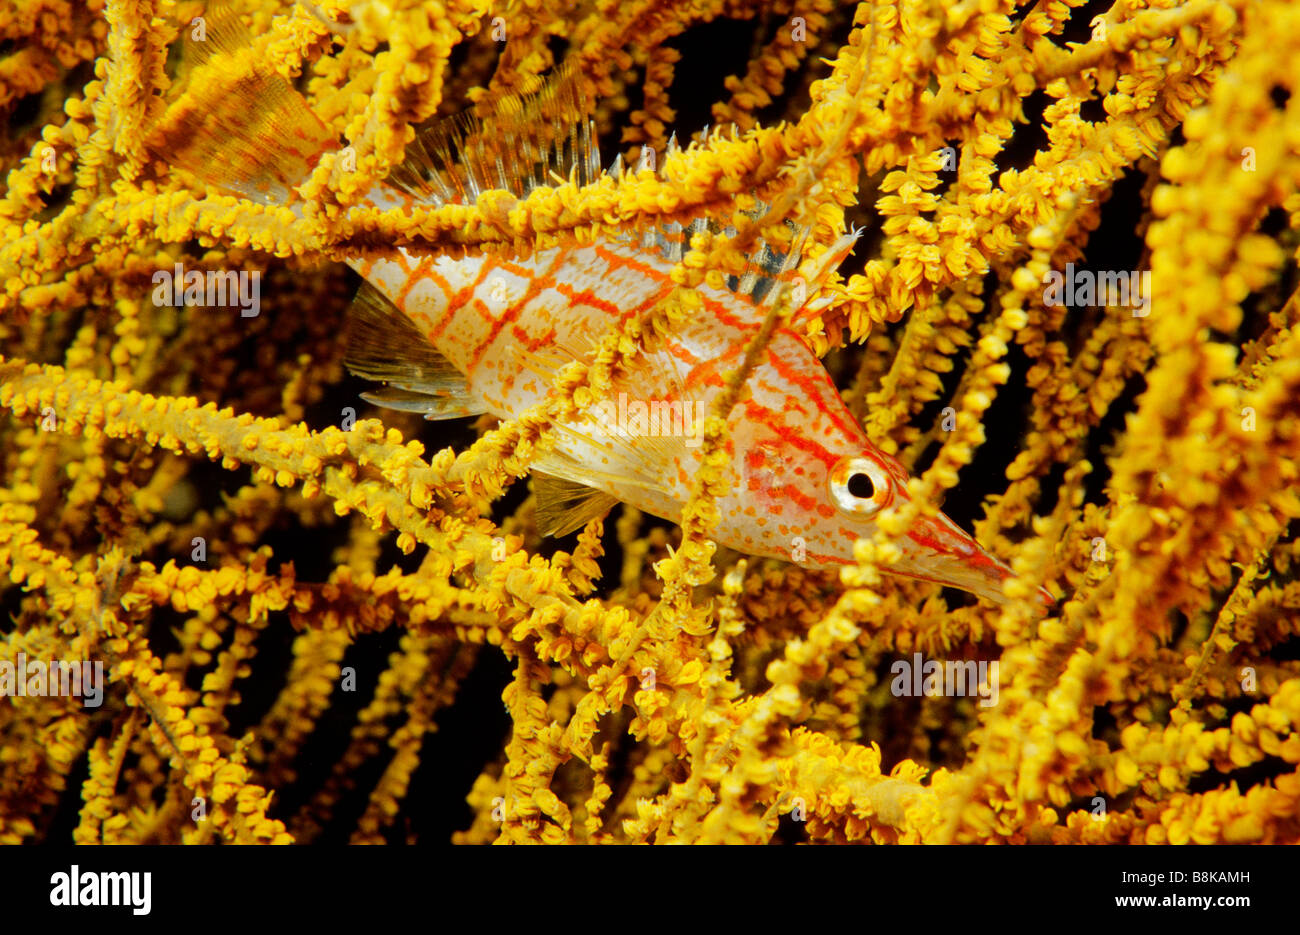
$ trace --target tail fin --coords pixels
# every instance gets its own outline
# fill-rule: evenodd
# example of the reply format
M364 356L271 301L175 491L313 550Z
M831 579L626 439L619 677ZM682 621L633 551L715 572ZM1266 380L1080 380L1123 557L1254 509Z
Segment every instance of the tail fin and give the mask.
M306 180L322 154L337 147L337 137L323 124L292 85L270 65L254 56L248 31L236 14L222 3L210 3L205 16L194 21L184 47L184 91L154 126L145 145L156 158L184 169L209 184L265 204L283 204L292 200L292 189Z

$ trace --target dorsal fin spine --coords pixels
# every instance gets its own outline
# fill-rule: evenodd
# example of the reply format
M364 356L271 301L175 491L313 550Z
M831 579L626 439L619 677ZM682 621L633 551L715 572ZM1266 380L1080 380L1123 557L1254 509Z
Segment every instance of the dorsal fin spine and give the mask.
M411 196L437 204L445 203L451 190L462 203L473 202L483 190L501 189L523 198L536 187L549 184L552 174L566 179L575 171L578 186L594 182L599 173L599 153L578 70L565 65L533 91L502 96L492 104L442 120L418 133L403 162L391 170L388 182Z

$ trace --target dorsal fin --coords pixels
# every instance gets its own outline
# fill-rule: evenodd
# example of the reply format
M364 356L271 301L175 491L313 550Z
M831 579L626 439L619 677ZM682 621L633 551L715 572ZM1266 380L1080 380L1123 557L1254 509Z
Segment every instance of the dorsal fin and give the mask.
M811 294L822 286L832 271L838 268L852 250L864 229L853 229L837 238L807 269L807 293ZM804 303L802 308L796 309L792 315L791 321L810 318L818 314L832 302L834 297L830 295L823 295L818 298Z
M563 536L585 525L592 520L603 515L619 502L616 497L593 488L562 478L534 471L533 483L536 500L535 518L539 531L546 536Z
M522 198L535 188L574 178L578 185L590 184L600 175L600 159L595 131L579 72L565 63L545 83L536 78L533 88L521 94L502 95L485 105L441 121L420 132L407 148L405 161L392 169L387 181L413 197L436 204L474 202L483 190L502 189Z
M546 81L521 94L504 95L474 109L439 122L420 132L407 148L405 161L391 170L388 182L412 197L435 204L474 202L482 191L500 189L522 198L538 187L572 179L580 186L596 181L601 172L597 139L579 72L566 62ZM780 251L759 237L746 254L746 270L739 276L729 276L725 282L731 291L761 307L771 298L776 281L792 278L810 228L785 220L793 235L789 247ZM665 262L680 263L695 233L705 230L734 236L735 230L710 217L700 217L685 225L675 222L661 223L640 234L640 248L657 253ZM759 199L745 213L755 221L762 219L770 207ZM624 171L621 153L608 170L610 175L620 179ZM680 152L675 135L669 140L668 157ZM707 126L696 145L704 145L709 135ZM662 163L654 170L662 177Z
M739 276L729 275L724 281L730 291L753 302L757 306L763 306L773 294L772 289L777 281L792 278L809 230L787 219L784 224L792 233L791 245L785 251L778 250L759 237L745 254L747 269ZM712 217L700 217L685 225L675 222L664 222L640 235L640 249L657 254L666 263L679 263L690 248L691 239L698 233L706 231L715 234L735 235L735 228L723 226ZM744 213L755 220L761 219L768 208L764 203L758 202L755 208Z
M809 227L800 227L788 219L784 223L793 232L790 247L784 251L777 250L761 237L756 239L753 247L746 255L746 269L741 276L728 276L725 281L729 290L742 297L747 297L757 306L765 305L773 293L773 287L778 281L791 278L800 260L803 244L809 232Z
M481 414L487 409L470 391L464 376L444 357L438 353L406 316L377 288L365 281L348 311L347 348L344 365L355 375L391 384L387 387L363 394L363 398L385 408L424 413L427 419L442 419Z

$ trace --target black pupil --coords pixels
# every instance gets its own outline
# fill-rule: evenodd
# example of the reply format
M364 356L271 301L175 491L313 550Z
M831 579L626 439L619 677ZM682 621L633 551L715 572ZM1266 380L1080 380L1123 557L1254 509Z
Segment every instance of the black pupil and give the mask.
M874 485L870 477L864 473L855 473L848 480L847 488L851 495L857 498L864 499L871 499L875 493Z

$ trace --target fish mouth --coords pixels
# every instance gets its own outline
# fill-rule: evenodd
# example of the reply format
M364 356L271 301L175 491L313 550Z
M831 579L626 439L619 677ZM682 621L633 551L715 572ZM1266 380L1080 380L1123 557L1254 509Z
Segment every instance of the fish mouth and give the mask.
M933 517L921 517L914 522L901 543L905 556L889 570L895 573L930 581L964 590L999 604L1011 603L1012 599L1003 592L1003 583L1017 576L1010 567L986 552L974 539L944 514L940 513ZM1041 585L1035 595L1037 602L1045 608L1053 608L1056 599Z

